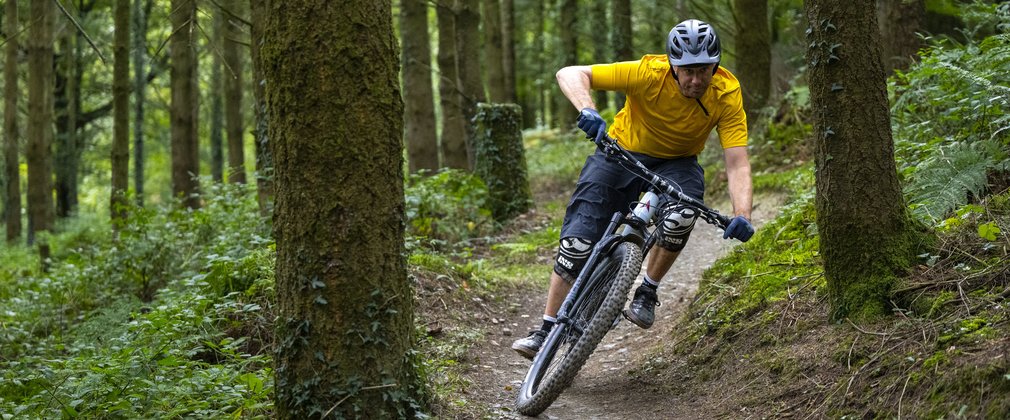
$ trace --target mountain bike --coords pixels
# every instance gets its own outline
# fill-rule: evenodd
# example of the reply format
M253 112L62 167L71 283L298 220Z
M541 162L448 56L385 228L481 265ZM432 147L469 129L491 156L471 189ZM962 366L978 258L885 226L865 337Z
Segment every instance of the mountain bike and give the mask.
M630 289L641 270L643 260L659 237L654 224L662 221L667 211L679 203L698 209L700 218L725 230L731 220L683 193L677 183L650 170L608 136L597 143L607 158L647 182L651 186L628 214L614 212L604 236L595 246L587 262L573 284L558 313L556 322L525 376L516 400L516 408L522 414L534 416L544 411L569 385L607 332L617 325Z

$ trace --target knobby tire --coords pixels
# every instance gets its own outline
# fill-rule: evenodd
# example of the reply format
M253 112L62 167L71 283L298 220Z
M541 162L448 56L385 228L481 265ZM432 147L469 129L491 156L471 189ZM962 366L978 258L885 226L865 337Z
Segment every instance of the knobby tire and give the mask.
M517 411L525 415L535 416L547 409L570 384L606 333L610 330L625 304L628 293L642 266L642 254L638 245L628 242L622 242L616 246L599 262L590 275L582 293L573 303L568 315L572 322L565 324L557 324L545 340L522 384L516 402ZM580 327L584 330L580 336L578 332Z

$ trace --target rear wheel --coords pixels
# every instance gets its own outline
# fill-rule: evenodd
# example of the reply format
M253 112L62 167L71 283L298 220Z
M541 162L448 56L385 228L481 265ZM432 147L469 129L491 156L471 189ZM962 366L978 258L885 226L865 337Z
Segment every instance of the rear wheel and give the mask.
M622 242L613 248L593 269L582 292L575 300L568 312L569 322L556 324L530 367L517 396L517 410L523 414L533 416L540 414L568 387L595 348L612 326L622 310L631 286L641 269L642 255L638 245L628 242Z

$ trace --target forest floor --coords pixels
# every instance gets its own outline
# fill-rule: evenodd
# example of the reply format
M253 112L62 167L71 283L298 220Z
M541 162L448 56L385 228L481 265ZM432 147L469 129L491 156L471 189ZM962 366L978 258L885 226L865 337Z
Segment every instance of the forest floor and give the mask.
M641 368L662 352L695 294L703 272L738 242L723 239L721 230L699 221L685 250L662 282L659 292L661 306L657 307L657 321L651 329L644 330L623 319L617 328L607 334L569 388L538 418L559 419L706 418L715 413L726 413L725 407L694 404L692 395L671 395L662 389L669 387L643 377ZM514 412L515 396L530 363L510 349L511 342L539 326L546 296L546 280L555 252L552 247L538 250L537 262L544 266L544 279L531 279L528 283L499 289L498 293L470 298L468 302L453 302L453 310L441 300L422 311L429 326L438 325L437 330L469 329L481 338L474 341L461 362L461 380L468 383L451 415L462 417L507 418L525 418ZM507 229L512 232L525 232L548 223L549 219L561 215L547 214L542 210L532 210ZM755 200L754 220L758 226L774 217L781 202L781 197L773 196ZM717 381L708 383L710 391L737 388ZM715 208L728 209L726 201L714 203ZM641 282L641 273L632 289Z

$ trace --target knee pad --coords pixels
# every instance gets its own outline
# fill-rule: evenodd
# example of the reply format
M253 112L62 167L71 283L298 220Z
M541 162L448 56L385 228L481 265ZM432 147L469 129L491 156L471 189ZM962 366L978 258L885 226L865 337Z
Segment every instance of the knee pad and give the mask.
M588 259L592 251L594 244L593 242L585 239L575 237L561 238L554 271L558 274L567 282L573 283L580 273Z
M671 207L658 227L660 233L658 245L664 249L674 252L679 252L685 247L691 232L698 217L698 211L693 208L679 204Z

